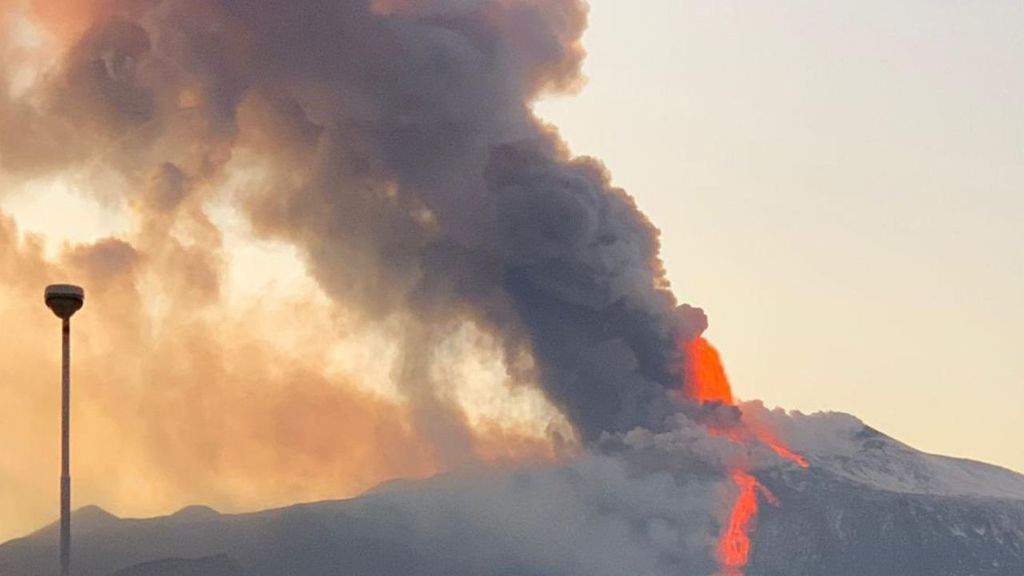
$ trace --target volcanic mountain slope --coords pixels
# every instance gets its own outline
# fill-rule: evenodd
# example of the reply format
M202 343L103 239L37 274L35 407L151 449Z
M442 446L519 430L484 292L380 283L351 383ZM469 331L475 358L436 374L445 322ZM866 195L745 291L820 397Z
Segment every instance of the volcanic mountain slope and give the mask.
M244 573L239 565L225 554L195 559L166 559L142 563L117 572L114 576L243 576Z
M778 507L766 506L756 540L757 551L749 575L822 574L842 575L867 574L933 575L984 574L999 575L1024 574L1024 477L1007 470L973 461L920 453L852 419L837 418L838 429L822 438L817 447L805 446L813 467L798 474L781 470L767 471L761 478L783 504Z
M144 520L116 518L96 508L79 509L74 522L76 575L163 574L202 576L299 576L408 574L412 576L455 575L710 575L718 572L713 549L730 496L728 482L692 454L658 442L605 454L584 456L564 465L507 472L491 470L389 484L353 500L301 505L251 514L227 515L195 506L170 516ZM788 415L751 405L744 407L751 418L770 423L811 462L808 469L778 463L758 468L757 477L779 500L777 507L763 499L747 576L821 575L840 576L947 576L970 575L1017 576L1024 573L1024 476L991 465L920 453L844 414ZM0 545L0 575L43 576L55 573L56 530L53 525L27 537Z

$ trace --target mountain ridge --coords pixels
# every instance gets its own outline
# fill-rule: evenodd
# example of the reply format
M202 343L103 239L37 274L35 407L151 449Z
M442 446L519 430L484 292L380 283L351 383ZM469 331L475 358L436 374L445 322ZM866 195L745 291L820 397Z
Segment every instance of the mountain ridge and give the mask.
M147 562L191 576L303 576L405 574L412 576L614 575L628 572L656 576L682 573L708 576L719 571L712 551L725 502L724 479L693 468L673 454L657 452L654 459L663 468L650 471L650 457L637 466L618 456L590 455L565 464L486 474L446 474L423 480L387 482L355 498L296 504L257 512L226 515L208 507L190 506L166 516L144 519L121 519L94 506L76 511L74 556L77 576L145 575ZM785 440L808 457L809 470L780 464L757 470L758 479L782 502L779 507L763 502L747 576L863 576L1020 576L1024 565L1024 475L992 465L919 452L847 415L761 415L754 409L751 418L775 419ZM15 576L49 576L56 573L56 531L44 529L0 545L0 574ZM241 572L211 560L225 555Z

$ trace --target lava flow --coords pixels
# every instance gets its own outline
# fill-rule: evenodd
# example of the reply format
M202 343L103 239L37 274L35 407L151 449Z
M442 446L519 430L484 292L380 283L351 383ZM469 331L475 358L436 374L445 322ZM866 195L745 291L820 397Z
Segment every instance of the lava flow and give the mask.
M750 532L758 513L758 504L757 493L758 489L772 504L777 504L777 500L771 492L759 483L757 479L745 471L737 469L732 472L732 480L740 491L731 512L728 523L719 539L717 552L719 560L725 571L724 576L741 576L741 570L748 564L750 547Z
M731 470L731 478L739 492L717 545L717 556L723 570L723 576L742 576L743 570L748 565L751 546L750 534L755 525L758 513L758 491L771 503L777 505L778 501L772 493L765 487L745 468L737 467ZM717 350L705 338L698 338L685 345L687 396L703 404L722 404L735 407L735 400ZM714 423L707 426L710 433L728 438L732 441L741 444L760 443L769 448L782 458L805 468L809 467L807 461L791 450L768 429L761 424L752 425L740 419L733 423L727 424Z
M732 406L734 402L730 384L726 376L718 351L704 338L697 338L686 345L685 379L689 386L687 393L690 397L704 403L711 402L719 402Z

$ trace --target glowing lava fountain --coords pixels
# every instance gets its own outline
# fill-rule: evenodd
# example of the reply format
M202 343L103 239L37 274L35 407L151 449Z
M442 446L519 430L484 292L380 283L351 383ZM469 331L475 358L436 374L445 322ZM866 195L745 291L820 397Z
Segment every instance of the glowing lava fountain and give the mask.
M720 535L716 551L718 560L723 570L722 576L741 576L749 561L751 548L751 531L755 528L758 512L758 492L772 505L778 505L778 499L745 468L736 467L731 470L731 480L739 491L727 521ZM687 396L703 404L715 404L735 406L735 401L718 352L705 338L698 338L685 345ZM762 443L782 458L804 468L809 466L805 459L791 450L764 425L748 423L739 418L734 424L709 424L708 429L712 434L725 437L739 444Z

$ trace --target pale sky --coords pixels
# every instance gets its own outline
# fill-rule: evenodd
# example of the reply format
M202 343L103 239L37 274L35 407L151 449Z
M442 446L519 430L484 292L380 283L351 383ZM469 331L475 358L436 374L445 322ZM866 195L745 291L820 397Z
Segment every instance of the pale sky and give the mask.
M560 128L575 152L601 158L663 233L663 253L671 280L682 299L705 308L711 319L709 336L721 350L738 396L792 409L846 411L907 443L929 451L984 460L1024 471L1024 355L1020 333L1024 325L1024 4L1016 0L949 2L936 0L809 2L714 0L592 0L591 26L586 36L588 84L579 95L540 103L536 111Z

